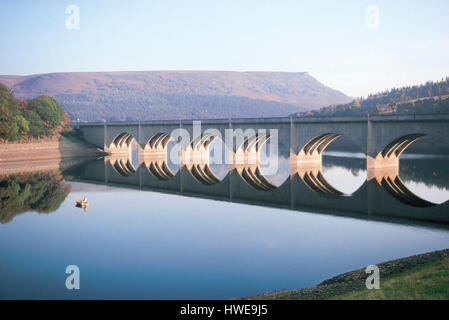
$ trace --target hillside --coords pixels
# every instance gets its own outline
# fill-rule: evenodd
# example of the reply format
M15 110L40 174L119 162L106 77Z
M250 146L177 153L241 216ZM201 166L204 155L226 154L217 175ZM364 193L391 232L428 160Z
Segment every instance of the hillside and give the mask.
M64 108L72 120L80 119L80 121L174 119L285 116L296 112L316 109L331 104L345 103L352 100L340 92L327 87L319 82L307 73L257 72L188 71L187 71L144 71L136 72L55 73L25 76L0 76L0 82L10 87L16 96L23 98L31 98L41 95L52 95Z
M68 117L61 106L52 98L48 96L40 96L32 99L26 100L17 99L13 94L9 88L0 83L0 143L20 140L25 141L31 139L37 139L46 137L50 137L61 131L62 127L70 122Z
M421 114L444 113L449 113L449 77L438 82L428 82L422 85L409 87L397 88L368 96L366 99L359 98L349 103L337 105L332 105L316 110L295 113L295 115L300 117L321 116L341 116L364 115L368 114L372 115L393 114Z

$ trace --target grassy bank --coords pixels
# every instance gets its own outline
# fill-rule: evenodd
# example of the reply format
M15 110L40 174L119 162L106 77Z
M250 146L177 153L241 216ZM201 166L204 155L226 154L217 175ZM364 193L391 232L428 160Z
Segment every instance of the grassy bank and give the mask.
M342 295L338 295L330 299L343 300L407 300L411 299L416 300L430 300L449 299L449 256L443 259L424 264L398 274L386 278L382 280L380 290L375 290L361 289Z
M350 300L357 299L399 299L403 300L408 299L449 299L449 249L446 249L377 264L380 271L380 290L370 290L366 289L365 282L368 275L365 273L365 269L361 269L342 274L324 281L315 287L293 290L286 290L271 292L267 292L263 294L251 297L243 298L245 300L313 300L336 299Z

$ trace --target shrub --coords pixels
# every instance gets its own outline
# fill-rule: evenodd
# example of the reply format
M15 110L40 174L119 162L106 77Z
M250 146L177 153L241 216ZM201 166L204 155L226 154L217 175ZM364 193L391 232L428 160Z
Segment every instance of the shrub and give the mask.
M67 115L57 101L50 97L46 96L42 96L28 100L22 100L16 99L9 88L0 83L0 140L7 141L14 141L29 137L38 138L52 136L57 132L60 127L68 124L69 122Z

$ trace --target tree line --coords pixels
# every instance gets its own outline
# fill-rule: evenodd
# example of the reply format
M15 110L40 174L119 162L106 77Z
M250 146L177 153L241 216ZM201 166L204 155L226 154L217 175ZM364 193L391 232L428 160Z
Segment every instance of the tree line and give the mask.
M421 114L444 113L449 113L449 77L438 82L429 81L422 85L396 88L375 94L370 95L366 98L358 98L347 104L333 105L314 111L296 113L296 115L301 117L318 116L334 116L357 115L364 115L368 114L372 115L393 114Z
M0 142L14 141L35 138L50 137L59 132L62 127L70 122L64 110L55 99L47 96L40 96L36 98L27 100L16 99L9 88L0 83Z

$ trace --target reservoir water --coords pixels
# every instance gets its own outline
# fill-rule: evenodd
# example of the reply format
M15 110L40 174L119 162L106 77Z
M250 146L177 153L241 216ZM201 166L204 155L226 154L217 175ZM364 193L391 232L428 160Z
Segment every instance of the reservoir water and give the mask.
M449 196L449 158L441 157L403 155L399 175L406 187L408 198L401 198L385 191L374 200L392 204L390 212L375 214L376 203L368 205L372 193L367 192L367 212L362 212L348 202L347 213L339 207L322 207L329 201L348 201L367 186L366 160L361 155L329 151L324 158L322 172L327 182L342 195L317 194L317 206L303 205L296 199L295 188L290 188L284 202L282 194L284 179L290 179L288 161L280 161L281 167L275 175L266 177L281 190L277 200L268 198L271 191L256 190L246 195L244 186L222 196L207 190L220 190L198 185L198 192L192 179L182 175L179 190L174 187L145 187L143 166L131 176L119 180L120 174L109 168L106 160L102 159L59 170L4 175L0 177L0 298L59 299L224 299L254 295L269 291L313 286L332 276L385 261L449 247L449 229L447 223L429 210L440 207L443 217ZM77 265L80 271L80 290L66 290L66 269L68 265ZM75 207L75 199L86 196L90 204L87 210ZM312 199L312 191L303 201ZM226 179L226 172L220 177Z

